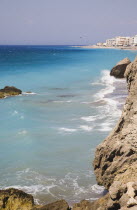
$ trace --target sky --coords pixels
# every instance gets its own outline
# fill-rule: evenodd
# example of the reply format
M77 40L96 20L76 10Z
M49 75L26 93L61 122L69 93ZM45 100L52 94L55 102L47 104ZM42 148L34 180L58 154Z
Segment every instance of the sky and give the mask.
M0 0L0 44L14 44L19 44L42 45L81 45L94 44L97 42L104 42L108 38L110 38L121 35L122 36L132 36L137 34L137 0L69 0Z

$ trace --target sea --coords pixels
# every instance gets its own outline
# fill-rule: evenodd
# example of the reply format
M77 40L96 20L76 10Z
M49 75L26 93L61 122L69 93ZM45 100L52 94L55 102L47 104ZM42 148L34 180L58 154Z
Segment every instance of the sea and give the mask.
M131 51L112 49L86 49L69 46L0 46L0 88L7 86L15 86L23 91L21 95L13 97L9 97L0 100L0 189L12 187L23 190L28 193L33 194L36 204L46 204L61 199L65 199L70 205L81 200L85 199L93 201L100 197L104 194L104 188L97 185L92 164L94 159L95 149L110 133L121 115L121 111L127 95L126 83L125 79L116 79L110 76L110 70L117 62L126 57L132 60L135 58L137 51Z

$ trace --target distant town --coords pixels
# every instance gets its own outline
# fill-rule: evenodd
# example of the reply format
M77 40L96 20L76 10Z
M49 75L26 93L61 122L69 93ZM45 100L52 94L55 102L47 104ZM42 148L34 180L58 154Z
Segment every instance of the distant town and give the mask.
M132 37L128 37L118 36L114 38L108 39L107 39L105 43L102 43L100 42L96 44L98 47L130 47L130 46L132 47L137 46L137 35L136 35Z

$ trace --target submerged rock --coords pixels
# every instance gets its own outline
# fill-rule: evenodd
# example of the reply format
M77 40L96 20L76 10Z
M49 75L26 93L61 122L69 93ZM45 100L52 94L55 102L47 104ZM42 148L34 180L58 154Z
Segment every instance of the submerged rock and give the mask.
M34 205L34 201L33 196L26 193L20 190L15 189L11 188L10 189L4 190L0 190L0 210L30 210L32 209Z
M125 77L127 78L128 88L128 96L125 104L123 110L122 115L115 128L105 140L97 147L95 155L94 164L94 169L97 181L99 185L103 185L109 192L109 196L107 202L107 207L102 210L109 209L116 209L114 210L121 209L137 209L137 165L137 57L132 63L127 66L125 73Z
M115 77L118 78L124 78L124 75L126 68L131 62L128 58L126 58L122 60L116 64L117 65L113 67L110 73L110 75Z
M11 86L6 86L2 89L0 89L0 98L4 98L10 96L15 96L20 94L23 92L21 90L16 88L17 87Z

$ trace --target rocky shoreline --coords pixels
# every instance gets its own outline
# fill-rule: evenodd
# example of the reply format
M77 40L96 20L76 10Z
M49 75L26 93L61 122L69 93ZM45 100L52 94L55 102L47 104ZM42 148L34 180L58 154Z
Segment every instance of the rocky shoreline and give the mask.
M133 62L126 59L127 64L120 62L113 70L113 77L121 68L123 73L120 72L120 79L122 74L127 79L128 91L128 96L125 103L120 119L114 129L110 134L97 148L95 153L95 157L93 165L94 166L94 170L98 184L104 186L107 191L107 194L101 198L93 202L91 202L84 200L79 203L73 205L73 207L69 207L66 201L62 200L49 204L42 206L35 205L34 200L32 196L22 191L15 189L0 190L0 209L3 210L64 210L119 210L117 209L126 210L137 210L137 175L136 177L137 169L137 99L137 56ZM118 66L121 65L122 68Z

